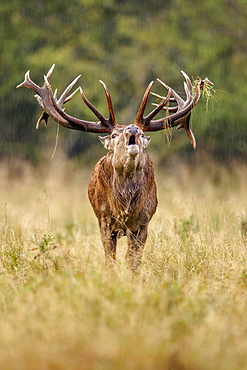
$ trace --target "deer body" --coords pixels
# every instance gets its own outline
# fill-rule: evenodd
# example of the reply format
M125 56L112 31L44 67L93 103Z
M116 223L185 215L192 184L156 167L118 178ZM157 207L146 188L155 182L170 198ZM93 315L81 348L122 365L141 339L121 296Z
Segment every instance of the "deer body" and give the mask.
M182 71L185 78L184 87L186 97L184 101L175 91L159 79L156 80L168 91L165 97L152 93L157 98L161 100L149 114L144 116L145 109L150 95L153 82L150 83L145 92L135 120L135 124L123 126L117 124L110 94L105 84L101 81L105 92L108 108L109 118L105 118L89 101L80 87L69 95L70 91L78 80L80 75L68 86L59 98L57 98L57 90L53 93L50 83L51 76L55 66L54 64L44 77L44 85L40 87L32 81L29 75L29 70L26 74L24 82L16 87L23 86L35 91L37 100L42 109L42 114L37 123L37 129L43 119L47 125L49 116L66 128L96 133L107 133L111 135L99 138L109 152L96 165L89 184L88 194L91 204L98 219L102 241L105 251L106 263L111 264L116 260L116 248L117 238L123 235L127 236L128 243L127 260L132 270L136 270L140 264L143 249L147 236L148 223L157 209L157 199L153 165L145 150L151 138L144 136L145 131L158 131L168 127L184 128L194 149L196 145L195 140L189 124L192 109L199 101L201 89L206 85L213 85L207 78L203 81L199 78L195 81L193 86L188 76ZM82 99L99 121L88 121L76 118L66 113L63 105L72 98L79 91ZM153 119L161 110L165 110L165 116L157 120Z
M116 257L116 248L117 238L123 235L127 235L128 245L128 249L126 257L128 263L132 270L137 269L140 263L142 252L147 236L147 230L149 222L156 210L157 204L156 185L154 179L154 171L153 164L144 149L149 141L149 137L144 137L143 131L133 124L120 131L114 132L110 137L103 138L109 151L96 165L90 181L88 191L89 199L93 208L98 221L101 233L102 243L104 247L106 260L109 265Z

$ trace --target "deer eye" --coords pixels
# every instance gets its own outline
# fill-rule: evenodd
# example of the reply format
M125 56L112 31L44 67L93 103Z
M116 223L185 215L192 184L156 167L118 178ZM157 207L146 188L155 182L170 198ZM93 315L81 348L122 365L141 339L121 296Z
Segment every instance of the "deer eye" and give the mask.
M115 134L113 134L112 133L111 138L113 138L113 139L117 137L117 135Z

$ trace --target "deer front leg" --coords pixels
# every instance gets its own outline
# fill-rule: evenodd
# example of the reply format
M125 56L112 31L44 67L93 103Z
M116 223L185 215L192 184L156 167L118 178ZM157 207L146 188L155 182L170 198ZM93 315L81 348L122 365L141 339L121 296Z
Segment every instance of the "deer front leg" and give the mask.
M147 237L147 226L140 226L140 228L136 231L134 231L128 230L127 234L128 244L128 248L126 256L126 260L130 268L133 272L136 272L140 266L142 257L143 251Z
M111 267L113 266L116 261L116 252L117 236L117 232L113 231L110 226L108 226L104 221L100 223L101 238L105 253L105 262L106 266Z

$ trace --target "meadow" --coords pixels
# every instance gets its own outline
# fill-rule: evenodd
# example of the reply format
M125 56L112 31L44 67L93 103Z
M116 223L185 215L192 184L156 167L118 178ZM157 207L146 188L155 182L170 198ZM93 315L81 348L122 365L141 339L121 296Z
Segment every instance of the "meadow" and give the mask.
M205 158L205 162L192 168L175 158L169 167L156 169L159 205L156 213L150 224L149 235L140 272L133 276L125 265L126 238L119 239L117 254L118 261L115 271L107 271L104 265L104 255L97 223L87 197L87 185L92 169L86 169L83 163L69 162L56 155L46 166L36 168L17 162L0 163L0 174L0 368L5 370L52 369L93 369L106 370L117 369L140 370L153 369L214 370L247 369L247 199L246 195L247 169L243 166L231 164L231 170L227 170L223 164L214 164Z

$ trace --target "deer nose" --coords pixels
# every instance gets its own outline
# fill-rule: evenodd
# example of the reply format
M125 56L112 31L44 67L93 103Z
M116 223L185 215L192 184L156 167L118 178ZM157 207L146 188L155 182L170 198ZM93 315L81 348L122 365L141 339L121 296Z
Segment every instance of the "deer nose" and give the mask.
M127 127L126 130L130 135L135 135L137 134L139 129L138 128L138 127L134 125L131 125Z

